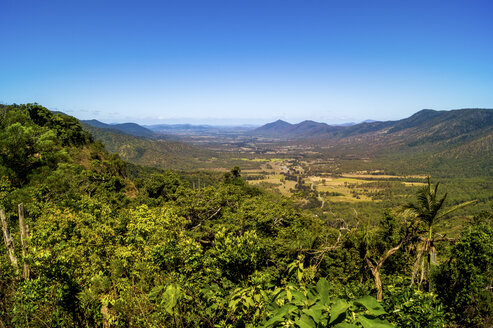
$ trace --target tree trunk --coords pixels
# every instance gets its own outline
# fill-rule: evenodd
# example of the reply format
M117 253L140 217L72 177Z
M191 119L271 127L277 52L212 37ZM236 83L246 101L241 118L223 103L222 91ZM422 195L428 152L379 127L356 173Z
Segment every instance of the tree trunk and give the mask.
M103 319L102 323L103 327L104 328L109 328L109 323L108 319L109 313L109 308L105 305L103 304L101 308L101 312Z
M375 283L377 290L377 300L380 301L383 299L383 289L381 280L380 275L380 271L383 264L389 257L399 250L407 239L407 237L401 240L398 245L392 248L385 253L378 261L375 266L368 257L364 257L371 271L374 278Z
M375 283L377 291L377 300L380 301L383 299L383 290L380 275L380 268L378 265L374 266L370 259L366 257L365 259L369 267L374 278Z
M380 301L383 299L383 290L382 283L380 277L380 271L375 271L374 276L375 284L377 288L377 300Z
M27 244L28 232L28 228L25 223L23 202L18 205L19 222L21 241L21 245L23 261L24 261L23 266L23 277L24 279L28 279L30 274L30 270L29 266L26 262L25 264L25 259L27 256L28 245Z
M418 252L417 258L413 266L413 270L411 280L411 285L410 285L411 287L414 283L418 274L421 259L424 251L423 246ZM418 285L418 290L419 288L419 283Z
M11 236L8 230L8 226L4 209L0 209L0 218L3 232L4 242L12 265L15 267L16 273L18 273L18 263L17 258L15 255L15 250L13 238Z

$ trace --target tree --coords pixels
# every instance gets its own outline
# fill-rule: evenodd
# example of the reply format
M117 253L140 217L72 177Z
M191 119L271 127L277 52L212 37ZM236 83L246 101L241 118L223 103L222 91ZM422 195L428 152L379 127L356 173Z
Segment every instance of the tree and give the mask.
M179 187L183 185L183 183L180 179L178 175L173 172L169 171L163 174L154 174L146 181L144 185L144 189L150 198L161 198L166 201L173 199Z
M433 276L434 285L439 292L439 298L447 308L449 316L460 325L468 327L489 327L493 321L493 225L481 222L465 229L467 229L451 250L451 257L447 262L441 265ZM493 219L493 214L489 217Z
M378 232L370 243L366 243L366 250L364 258L368 267L370 268L375 284L377 291L377 300L381 301L383 298L383 288L381 278L381 270L385 262L414 238L416 234L415 226L407 222L406 218L398 221L397 217L387 209L380 223L380 227Z
M371 271L374 278L375 283L377 290L377 300L381 301L383 298L383 289L380 275L380 271L384 263L388 258L399 250L408 240L411 235L407 233L400 241L397 245L385 251L385 253L377 260L372 260L369 256L365 256L365 259Z
M230 183L240 185L244 184L244 182L241 177L241 170L239 166L235 166L229 171L231 172L226 172L224 175L224 180L226 183Z
M434 244L441 241L451 241L452 239L442 237L434 238L433 231L433 225L439 220L445 217L449 214L459 209L477 202L475 200L462 203L448 209L444 209L444 204L447 197L447 192L441 198L438 195L439 182L432 186L430 177L428 175L427 180L427 184L417 191L417 203L410 203L404 206L411 214L415 216L419 223L425 224L427 233L426 237L420 237L421 245L414 267L412 277L412 285L414 282L418 271L421 270L421 276L418 286L420 286L427 278L430 268L432 262L436 262L436 250ZM425 259L422 254L427 254Z

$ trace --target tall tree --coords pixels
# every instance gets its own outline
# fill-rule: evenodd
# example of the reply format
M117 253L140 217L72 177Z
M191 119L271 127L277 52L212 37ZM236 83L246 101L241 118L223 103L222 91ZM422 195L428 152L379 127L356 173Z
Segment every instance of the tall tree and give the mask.
M427 184L417 191L417 203L409 203L403 207L406 209L418 219L418 221L424 223L426 227L426 237L420 237L420 247L414 267L412 278L412 284L413 284L420 269L421 273L420 280L417 286L421 286L423 282L428 280L427 276L430 269L431 263L435 262L436 256L436 249L434 243L442 241L451 241L452 239L441 237L435 239L433 232L433 226L441 219L453 212L459 209L477 202L475 200L462 203L447 209L444 208L444 204L447 197L447 193L440 197L438 194L439 181L433 187L431 179L428 175L427 180Z

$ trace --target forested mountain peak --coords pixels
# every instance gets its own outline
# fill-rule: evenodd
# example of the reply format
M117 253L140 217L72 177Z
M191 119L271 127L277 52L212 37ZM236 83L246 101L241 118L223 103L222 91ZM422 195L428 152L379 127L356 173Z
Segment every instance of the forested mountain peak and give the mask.
M95 119L90 119L92 120L81 120L81 123L100 128L110 128L109 125L110 124L107 124Z
M270 124L285 125L291 125L291 124L281 119L279 119L277 120Z
M102 129L111 130L130 135L142 137L151 137L155 135L153 131L142 126L138 124L129 122L130 123L108 124L104 123L94 119L92 120L86 120L80 121L84 124Z
M426 109L421 111L420 111L408 118L395 122L389 132L395 132L406 129L415 128L423 130L438 125L443 129L455 129L457 133L462 133L479 129L493 125L493 109L462 109L446 111L438 111Z
M75 118L61 113L54 113L37 104L0 106L0 176L7 184L28 192L10 194L10 201L19 201L33 197L38 200L57 199L64 194L63 190L76 190L79 195L72 194L64 201L73 201L86 192L93 195L104 188L125 192L126 188L132 188L127 176L125 163L119 159L118 155L112 155L107 153L100 142L94 142L93 137Z
M292 124L280 119L277 120L271 123L268 123L263 126L256 129L257 130L262 129L260 128L271 129L288 128L292 126L294 124Z

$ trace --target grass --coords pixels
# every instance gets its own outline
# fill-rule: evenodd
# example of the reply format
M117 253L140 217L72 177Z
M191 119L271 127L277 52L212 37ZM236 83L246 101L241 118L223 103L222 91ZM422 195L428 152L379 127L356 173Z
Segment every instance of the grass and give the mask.
M355 205L362 206L366 203L376 206L393 206L404 203L413 199L416 187L424 186L425 175L395 175L381 172L377 174L367 171L353 171L339 172L336 177L330 166L324 165L326 170L317 169L315 174L307 176L303 172L312 171L313 165L318 165L317 161L296 161L291 158L281 159L255 158L242 160L245 164L249 163L259 165L255 167L246 167L241 173L246 177L251 176L256 180L247 180L250 184L259 185L288 197L292 196L295 191L296 181L286 180L286 173L301 177L309 191L313 185L314 191L318 192L326 203ZM478 203L474 207L475 213L487 209L491 201L491 182L478 178L465 181L451 180L443 181L446 191L450 191L448 202L452 205L471 199L478 199ZM470 213L467 210L456 214ZM263 176L262 180L252 176ZM329 193L334 195L325 195L321 193Z
M383 183L393 181L397 180L416 179L417 177L409 177L386 174L370 174L367 172L353 172L343 173L338 177L331 176L331 172L323 172L319 174L306 177L303 176L304 169L309 168L312 163L303 161L302 166L293 163L293 159L266 159L256 158L254 159L242 159L262 163L260 169L253 169L243 170L243 175L248 176L263 175L263 179L248 180L249 183L256 185L261 184L269 189L279 192L283 195L288 196L292 196L296 185L296 181L286 180L285 175L281 174L295 171L302 173L299 176L303 178L304 185L319 193L328 193L333 195L320 195L326 202L353 203L369 202L374 201L378 202L385 196L381 190L389 187L373 187L371 183ZM399 191L395 190L386 194L394 196L397 191L400 194L410 194L405 191L411 192L412 187L424 185L424 183L411 180L413 182L405 181L400 183Z

